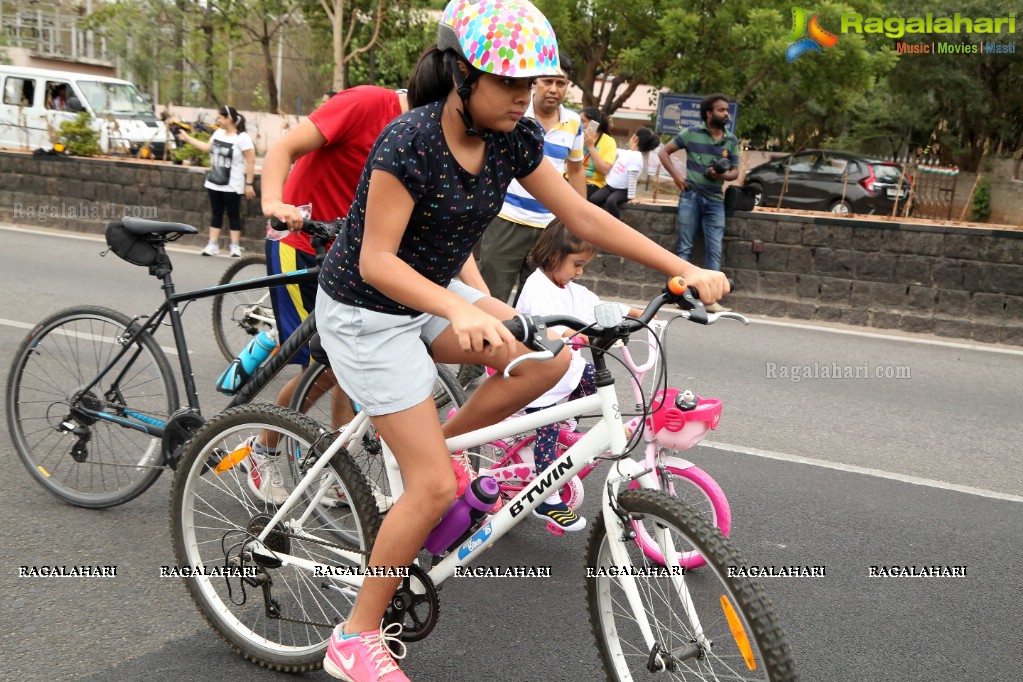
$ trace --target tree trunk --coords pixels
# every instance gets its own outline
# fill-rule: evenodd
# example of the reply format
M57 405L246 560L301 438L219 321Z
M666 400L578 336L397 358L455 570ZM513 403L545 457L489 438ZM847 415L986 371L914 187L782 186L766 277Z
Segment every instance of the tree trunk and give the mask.
M185 18L188 5L188 0L177 0L175 4L177 12L173 23L174 33L174 45L175 51L174 55L175 75L171 92L171 102L181 105L185 103L184 97L187 87L185 82L186 78L185 64L184 43L186 33L185 24Z
M279 108L279 104L278 100L279 94L277 90L271 45L273 36L268 30L268 24L263 21L263 33L259 40L263 56L265 75L267 85L268 101L268 107L270 112L276 113Z
M205 92L206 103L220 105L216 90L215 80L216 70L214 51L214 20L212 7L207 4L202 29L204 34L205 52L203 58L203 74L202 78Z
M343 38L344 26L344 0L334 0L333 43L334 69L333 74L332 89L339 92L347 88L347 84Z

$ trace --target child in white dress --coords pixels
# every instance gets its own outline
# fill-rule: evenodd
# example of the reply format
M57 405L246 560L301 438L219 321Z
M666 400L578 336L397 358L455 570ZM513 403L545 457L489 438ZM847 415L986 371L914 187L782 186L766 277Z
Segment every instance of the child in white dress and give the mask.
M520 312L532 315L568 314L588 323L595 323L594 308L602 302L593 292L573 281L582 275L585 267L596 254L596 247L570 233L559 220L554 220L546 228L529 255L529 262L537 268L524 284L516 305ZM572 358L568 370L554 387L528 405L526 411L535 411L551 405L566 397L574 399L595 393L594 366L585 360L579 350L571 350ZM533 514L568 532L585 529L586 521L567 506L556 491ZM537 429L533 451L538 475L556 459L559 424L550 424ZM585 336L572 329L551 327L554 332L586 342ZM642 311L622 306L622 314L638 316Z

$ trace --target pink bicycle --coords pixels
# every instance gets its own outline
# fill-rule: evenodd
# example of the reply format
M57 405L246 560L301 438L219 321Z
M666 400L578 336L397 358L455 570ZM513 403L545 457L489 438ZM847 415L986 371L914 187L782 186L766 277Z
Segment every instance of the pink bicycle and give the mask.
M645 449L645 466L656 472L662 489L704 515L726 536L730 531L730 507L723 491L713 478L693 463L674 454L691 448L719 425L722 407L721 400L693 395L691 391L668 388L654 392L649 417L644 421L638 415L625 425L629 439L641 428ZM503 499L511 499L535 479L533 452L535 433L491 442L470 456L482 475L489 475L497 479ZM656 367L661 356L661 340L667 328L667 322L653 319L648 330L650 338L643 343L649 348L647 360L637 365L627 346L621 345L622 360L631 373L631 382L637 410L642 410L644 399L642 383L647 374ZM582 480L600 463L599 458L560 489L561 498L570 508L579 509L585 493ZM632 523L637 534L636 541L650 559L663 564L663 556L642 524ZM561 422L558 443L559 456L585 434L575 431L575 422ZM681 553L679 563L689 569L704 565L704 558L697 552ZM564 532L549 522L546 530L558 536ZM722 313L726 316L749 323L743 316L732 313Z

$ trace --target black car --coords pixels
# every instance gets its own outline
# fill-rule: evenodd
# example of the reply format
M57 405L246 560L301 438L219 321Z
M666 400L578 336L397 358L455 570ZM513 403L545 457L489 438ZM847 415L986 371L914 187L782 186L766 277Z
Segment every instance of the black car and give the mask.
M778 196L782 195L781 207L786 208L827 211L835 213L890 214L897 197L901 208L908 198L911 184L899 165L848 153L822 150L807 150L765 163L747 171L743 185L754 193L757 206L778 207Z

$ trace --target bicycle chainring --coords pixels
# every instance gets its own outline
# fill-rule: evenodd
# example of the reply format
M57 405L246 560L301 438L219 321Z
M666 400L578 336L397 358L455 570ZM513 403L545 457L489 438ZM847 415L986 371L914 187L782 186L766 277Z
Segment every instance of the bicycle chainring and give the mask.
M416 642L425 638L435 626L439 615L439 598L436 586L424 570L412 564L408 569L408 575L404 577L390 601L385 612L383 620L385 626L395 623L403 625L400 640L404 642Z
M162 450L164 460L172 469L176 469L182 455L185 444L199 429L205 422L202 416L190 408L183 408L176 411L169 419L166 424L162 441Z

